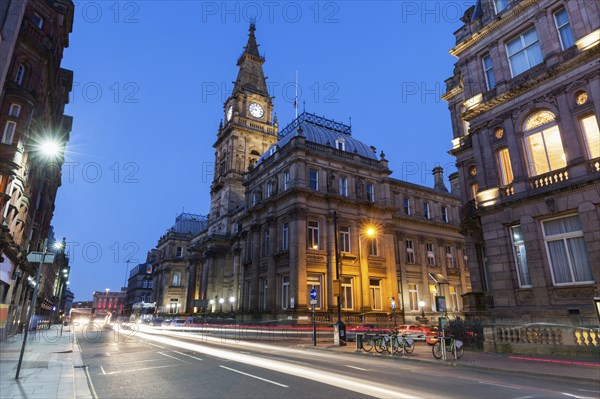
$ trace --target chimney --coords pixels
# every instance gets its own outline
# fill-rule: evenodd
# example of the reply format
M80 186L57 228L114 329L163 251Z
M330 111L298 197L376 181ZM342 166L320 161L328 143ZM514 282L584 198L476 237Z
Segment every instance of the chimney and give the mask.
M447 188L445 187L443 175L443 168L440 166L438 166L434 168L432 172L434 177L434 189L441 191L448 192Z
M458 172L455 172L451 174L450 173L449 177L451 188L451 192L453 195L460 196L460 191L459 176Z

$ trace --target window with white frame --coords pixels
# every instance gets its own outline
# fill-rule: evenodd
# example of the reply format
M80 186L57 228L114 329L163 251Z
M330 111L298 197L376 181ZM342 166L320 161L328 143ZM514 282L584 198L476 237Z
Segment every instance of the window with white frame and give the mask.
M23 64L19 64L15 75L15 82L19 85L21 85L23 83L26 70L25 66Z
M515 225L510 228L513 247L513 252L517 271L518 283L521 288L527 288L531 287L531 278L529 272L525 244L520 225Z
M543 222L543 228L544 238L548 259L551 269L553 281L555 285L563 285L583 283L592 283L594 280L590 267L588 253L583 234L581 223L578 215L574 215L557 219L548 220Z
M174 272L173 275L172 285L176 287L182 286L181 285L181 272Z
M525 133L525 144L530 176L540 175L558 169L566 167L566 157L564 151L560 132L553 113L546 110L536 112L536 113L529 117L525 123L524 129Z
M315 289L317 293L315 309L322 309L322 290L321 285L322 275L318 274L307 274L307 304L310 308L310 300L312 299L310 296L310 290Z
M404 197L403 200L404 213L407 215L411 215L412 213L411 208L410 199L406 197Z
M379 251L378 238L376 237L372 237L368 238L369 255L372 256L379 256Z
M449 294L448 309L452 311L456 312L460 310L459 303L458 291L457 287L450 285L449 286Z
M339 194L342 196L348 196L348 178L346 177L341 177L339 180Z
M282 288L281 305L283 310L290 308L290 277L289 275L281 276Z
M539 64L543 61L543 56L535 27L524 32L506 43L506 49L508 57L512 76L516 76Z
M429 286L430 298L431 306L431 310L435 312L437 311L436 304L436 299L435 299L438 294L437 293L437 286L434 284L430 284Z
M308 237L307 239L308 247L314 249L319 249L319 222L315 221L308 221Z
M347 253L351 252L350 239L350 226L346 225L341 225L339 228L339 233L340 251L343 252L347 252Z
M288 250L289 248L289 224L290 223L286 222L282 224L282 234L281 249L284 250Z
M258 196L257 192L253 192L252 195L252 206L258 205L257 204L258 200Z
M426 248L428 264L430 266L435 266L435 258L434 247L433 243L426 243Z
M370 183L367 183L366 186L366 190L367 200L371 202L375 202L375 195L374 188L374 184Z
M560 41L562 49L564 50L571 47L575 44L572 32L570 25L569 18L565 8L561 8L561 9L554 13L554 18L556 27L559 34Z
M511 163L508 148L504 148L496 151L496 160L497 158L499 172L501 183L504 186L510 185L513 180L513 175Z
M319 180L318 175L318 170L314 169L310 169L309 172L309 188L318 191Z
M261 299L259 302L260 305L262 310L266 310L268 307L268 279L266 278L262 278L261 281L262 282L261 287L262 288Z
M490 90L494 88L495 86L495 79L492 61L491 56L487 53L482 59L483 68L486 82L487 89Z
M18 118L20 114L21 110L21 105L13 103L10 106L8 115L13 117Z
M271 197L273 194L273 182L269 181L267 184L267 197Z
M446 255L446 264L447 268L453 268L456 266L455 264L453 251L452 246L448 245L445 247Z
M445 223L449 223L449 221L448 208L444 206L441 207L442 213L442 219Z
M494 10L496 14L499 14L500 13L507 8L508 4L508 0L494 0Z
M370 298L371 302L372 310L383 310L382 301L381 284L381 280L377 279L370 279Z
M5 126L2 138L2 143L5 144L12 144L14 138L14 134L16 129L17 124L13 121L7 121L5 125Z
M425 202L424 204L423 202L423 215L426 219L430 219L431 217L430 208L429 203Z
M285 171L283 175L283 188L284 190L288 190L290 187L291 176L289 171Z
M345 151L345 141L343 138L339 138L335 140L335 145L336 149L340 150Z
M598 121L596 115L592 114L581 119L580 121L588 156L591 160L592 159L600 157L600 131Z
M183 257L183 247L179 246L177 246L176 249L176 257L179 258Z
M410 312L411 311L419 311L419 300L418 289L417 284L412 283L408 283L408 295L409 303L408 303Z
M406 258L406 263L409 264L414 264L415 262L414 248L414 244L412 240L406 240L406 253L407 251Z
M263 243L262 250L262 255L265 256L269 256L270 240L270 229L265 229L263 233L263 238L262 245Z
M341 301L342 309L347 310L353 310L353 277L341 277L341 292L342 296Z

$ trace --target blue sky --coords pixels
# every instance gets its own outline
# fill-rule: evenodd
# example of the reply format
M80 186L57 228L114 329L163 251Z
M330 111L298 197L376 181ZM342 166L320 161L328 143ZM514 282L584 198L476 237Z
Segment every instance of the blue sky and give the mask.
M213 144L226 99L237 74L236 61L246 43L249 20L256 16L257 38L266 59L264 66L281 128L294 118L293 100L296 69L299 75L300 109L305 100L307 111L345 122L352 118L353 136L385 152L395 178L432 187L431 169L438 164L446 168L446 176L455 170L453 158L447 154L452 136L447 104L438 97L444 92L444 80L451 76L455 59L447 53L454 44L453 32L462 25L458 18L473 1L444 1L326 2L261 1L253 2L145 1L76 1L74 28L61 66L75 71L74 88L66 113L75 117L53 221L57 237L67 237L72 267L70 286L79 301L91 299L92 290L118 290L123 284L127 260L140 263L181 211L206 214L209 208L209 189L212 178Z

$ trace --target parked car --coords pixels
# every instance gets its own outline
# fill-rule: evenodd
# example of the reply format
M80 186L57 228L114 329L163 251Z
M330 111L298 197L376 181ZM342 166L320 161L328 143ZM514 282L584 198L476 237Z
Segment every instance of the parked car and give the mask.
M389 330L374 324L360 324L362 325L350 326L346 327L346 337L347 341L356 341L356 334L376 333L381 332L386 332Z
M170 324L171 327L181 327L186 326L187 319L181 318L175 318L177 319L173 319Z
M398 328L398 333L405 334L409 336L414 339L420 340L424 340L427 334L430 330L430 327L419 325L399 325Z

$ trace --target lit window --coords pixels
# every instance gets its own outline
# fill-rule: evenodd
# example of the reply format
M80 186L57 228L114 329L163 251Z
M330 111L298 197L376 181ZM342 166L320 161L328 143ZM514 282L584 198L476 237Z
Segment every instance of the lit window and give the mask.
M179 272L174 272L173 275L173 286L177 287L181 285L181 273Z
M351 252L350 241L350 226L340 226L339 229L339 233L340 248L341 252L347 252L347 253Z
M600 132L598 123L597 119L595 115L591 115L581 119L581 125L589 158L591 159L600 157Z
M506 45L506 49L510 64L512 76L516 76L522 73L536 65L540 64L543 60L541 49L535 28L532 28L510 41Z
M584 239L581 224L579 217L577 215L543 222L543 227L544 237L548 259L551 269L553 281L555 285L562 285L580 283L591 283L594 281L590 267L587 248Z
M318 175L318 171L314 169L311 169L309 172L309 188L318 191L318 181L319 183Z
M559 34L561 46L563 50L571 47L575 44L572 32L570 26L568 15L565 9L563 8L558 11L554 13L555 24Z
M374 189L374 185L371 183L367 183L366 186L366 190L367 198L370 202L374 202L375 200L374 195L375 197Z
M517 268L517 274L518 278L519 286L523 288L527 287L531 287L531 280L529 272L526 254L526 250L523 236L520 224L515 226L511 227L511 234L513 246L513 250L515 261Z
M431 266L435 266L435 256L433 243L426 243L426 248L428 265Z
M8 115L13 117L18 118L20 114L21 110L21 106L18 104L11 104L10 106Z
M414 245L412 240L406 240L406 244L407 258L406 263L409 264L414 264L415 262L414 249Z
M282 276L281 280L282 282L282 294L281 298L282 302L281 305L282 305L282 309L288 309L290 306L290 279L289 275L285 275L287 276Z
M470 191L472 198L472 200L477 200L478 188L478 183L474 183L471 185L471 189Z
M407 215L411 215L412 211L411 210L410 199L408 198L404 198L403 201L404 213Z
M436 304L437 289L436 285L429 285L430 296L431 306L431 310L435 312L437 311Z
M419 300L418 289L417 285L413 283L409 283L408 286L409 306L409 310L414 311L418 311L419 309Z
M15 122L11 121L7 121L5 126L4 131L2 138L2 143L5 144L12 144L14 138L14 134L17 126Z
M494 0L494 9L496 14L498 14L500 13L507 8L507 6L508 0Z
M25 66L23 64L19 64L15 75L15 82L20 85L23 83L24 78L26 70Z
M308 247L312 249L319 249L319 222L315 221L308 221Z
M317 295L316 299L315 309L321 309L322 305L322 297L321 280L322 276L318 274L307 274L307 295L308 293L307 302L308 306L311 307L310 302L312 298L310 296L310 292L313 288L317 291Z
M348 179L345 177L343 177L339 179L339 194L343 196L348 196Z
M284 190L287 190L290 186L290 173L289 171L285 171L283 177L283 186Z
M353 310L353 279L350 277L341 277L341 305L342 309L347 310Z
M497 152L497 159L499 171L500 176L502 185L506 186L512 183L513 179L513 174L508 149L504 148Z
M381 281L376 279L370 279L370 298L373 311L374 310L383 310L382 304L381 285Z
M456 287L451 285L449 287L449 298L448 309L452 311L456 312L460 310L459 306L459 302L458 291Z
M484 73L486 81L487 89L490 90L494 88L495 86L495 79L491 57L489 54L485 56L484 56L482 60Z
M566 166L566 161L559 129L554 119L548 120L548 114L554 115L548 111L542 111L531 116L525 124L525 138L526 150L530 175L533 176L546 173ZM540 114L543 119L543 124L539 124Z
M423 205L423 215L426 219L430 219L431 217L430 211L430 207L428 203L426 201Z
M289 248L289 223L285 222L287 223L283 223L282 230L282 250L288 250Z

